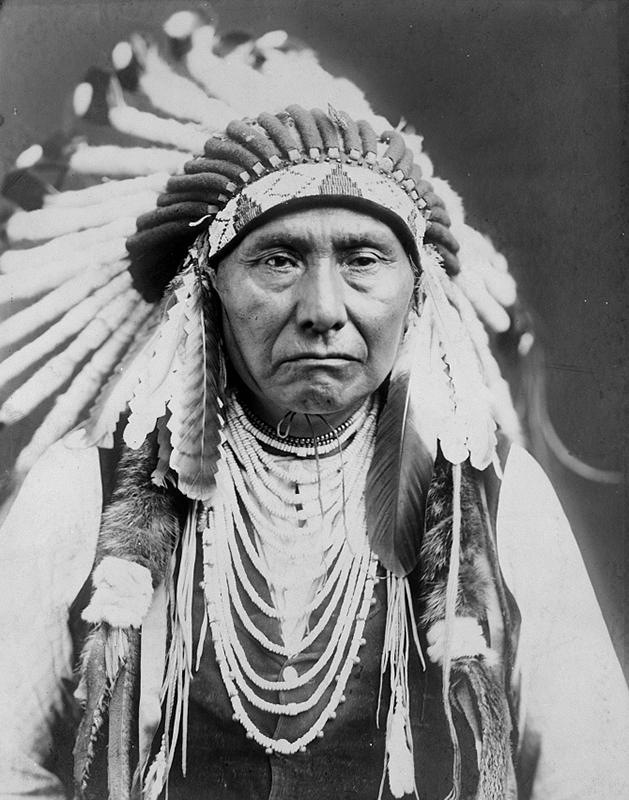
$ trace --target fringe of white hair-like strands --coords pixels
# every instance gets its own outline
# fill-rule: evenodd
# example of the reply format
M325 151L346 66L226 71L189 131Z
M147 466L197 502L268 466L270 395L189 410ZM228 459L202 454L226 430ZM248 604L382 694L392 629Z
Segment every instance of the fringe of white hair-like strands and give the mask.
M179 546L172 554L167 581L167 592L171 635L160 699L164 710L164 727L160 749L150 766L143 781L143 800L157 800L165 786L171 769L180 735L182 740L181 750L182 770L185 777L187 758L187 724L190 683L195 665L192 629L192 603L197 542L198 501L190 501L185 525ZM205 625L200 634L199 645L196 661L200 660L205 633Z
M419 641L413 609L413 601L407 577L399 577L387 572L387 614L381 665L381 676L377 717L379 722L383 680L388 668L389 676L390 699L386 722L385 751L385 762L378 800L382 797L386 777L393 797L400 798L413 793L418 798L413 751L413 738L410 717L410 694L408 682L408 664L413 644L425 671L425 663Z
M461 752L457 733L453 717L450 693L453 627L456 611L457 596L459 587L459 575L461 540L461 464L453 464L452 469L453 488L452 505L452 530L446 591L444 627L442 647L442 700L450 735L453 752L453 765L452 769L453 787L445 800L459 800L460 794L461 764Z
M519 419L514 407L509 385L502 376L497 362L491 351L489 337L486 330L475 312L471 302L455 282L448 282L443 284L444 291L449 302L457 311L468 334L473 350L468 357L476 358L482 373L492 414L502 432L511 441L524 445L524 437Z
M478 368L478 361L473 351L469 336L458 313L448 300L441 282L448 280L440 267L437 256L428 248L424 248L422 255L422 279L421 286L433 308L435 325L444 353L444 359L449 372L453 403L453 412L446 421L446 427L441 430L439 437L444 456L453 464L461 463L469 457L473 466L478 469L485 469L492 461L496 443L495 424L490 408L489 394Z

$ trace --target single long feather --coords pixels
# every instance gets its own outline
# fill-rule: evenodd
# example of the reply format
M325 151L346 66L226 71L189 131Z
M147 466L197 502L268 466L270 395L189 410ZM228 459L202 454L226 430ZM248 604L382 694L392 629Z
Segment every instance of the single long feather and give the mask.
M85 645L82 655L82 678L78 691L86 697L86 703L78 730L73 751L74 761L74 778L78 796L82 799L88 782L90 770L96 754L97 744L103 725L106 720L111 693L111 683L107 674L105 655L108 633L108 626L100 625L93 631Z
M219 314L217 302L200 273L190 277L194 282L186 309L187 320L185 326L186 337L181 374L178 380L178 389L170 404L172 415L168 423L172 436L173 451L169 462L178 474L178 488L191 499L207 499L212 490L219 453L220 433L222 422L220 414L220 399L222 395L222 371L219 340Z
M387 399L378 422L374 456L367 476L366 491L366 515L368 536L371 548L384 566L400 578L409 574L417 564L424 521L425 499L433 469L433 458L429 448L420 436L415 422L412 396L413 336L406 336L390 378Z
M166 171L149 175L118 180L111 180L81 189L64 191L48 195L44 199L44 207L59 207L82 208L89 205L100 204L110 199L117 198L123 202L122 198L126 198L145 191L150 191L158 193L163 192L170 175Z
M109 710L108 764L108 788L110 800L130 800L135 761L137 760L137 722L135 707L139 694L140 640L140 631L133 629L125 630L129 643L127 658L119 672L113 690Z
M77 148L70 160L70 167L78 173L92 175L105 175L119 178L147 176L152 174L165 172L172 174L182 170L184 163L192 157L190 153L155 147L121 147L114 145L96 145L92 146L84 144Z

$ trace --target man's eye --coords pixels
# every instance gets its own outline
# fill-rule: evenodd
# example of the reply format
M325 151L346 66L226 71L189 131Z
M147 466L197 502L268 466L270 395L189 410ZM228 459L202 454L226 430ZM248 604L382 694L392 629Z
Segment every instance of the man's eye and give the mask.
M356 254L351 256L346 259L346 263L348 267L359 270L363 269L367 269L376 265L381 261L375 253L362 253L360 254Z
M287 255L280 254L264 257L263 262L265 265L275 269L289 269L295 265L295 259Z

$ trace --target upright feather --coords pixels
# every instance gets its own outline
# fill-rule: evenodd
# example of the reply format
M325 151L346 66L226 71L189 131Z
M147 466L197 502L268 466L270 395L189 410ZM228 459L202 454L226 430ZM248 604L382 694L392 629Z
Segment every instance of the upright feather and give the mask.
M423 531L425 499L433 468L433 458L429 448L421 437L416 424L411 391L415 336L407 335L402 344L399 355L390 377L387 398L378 423L374 456L367 476L366 491L366 512L368 537L372 549L384 566L398 576L403 577L413 570L418 561L421 535Z

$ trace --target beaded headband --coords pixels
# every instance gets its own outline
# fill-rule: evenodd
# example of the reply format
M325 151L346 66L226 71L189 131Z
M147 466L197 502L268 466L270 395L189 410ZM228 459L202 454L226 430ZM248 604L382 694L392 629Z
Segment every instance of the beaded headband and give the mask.
M402 226L409 229L413 240L424 237L425 219L418 211L416 203L392 181L382 174L369 172L361 166L330 162L291 165L277 172L265 176L250 186L246 186L237 197L229 201L225 207L215 218L208 232L210 258L215 257L228 246L241 239L255 226L261 224L271 211L292 209L302 201L309 201L313 204L345 201L353 208L381 215L383 210L394 217Z

